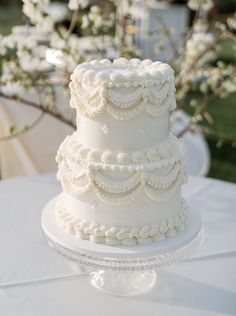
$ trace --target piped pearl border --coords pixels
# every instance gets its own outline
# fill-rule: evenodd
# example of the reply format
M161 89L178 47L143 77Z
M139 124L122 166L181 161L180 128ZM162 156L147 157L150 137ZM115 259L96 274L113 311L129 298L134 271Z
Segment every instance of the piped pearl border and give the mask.
M187 219L187 206L185 200L182 199L180 210L173 216L159 223L140 227L115 226L103 225L79 219L73 216L64 206L62 195L60 195L57 200L55 208L55 215L58 223L67 233L72 234L81 239L88 240L95 243L104 243L113 246L123 245L124 246L132 246L136 244L146 244L152 242L157 242L166 238L175 236L177 232L181 231L184 229Z
M160 167L173 163L178 155L182 155L183 150L181 141L176 138L173 134L170 134L167 140L157 146L150 149L144 152L135 152L131 153L123 152L117 152L117 153L106 150L102 151L97 149L91 149L83 146L78 142L79 137L77 132L74 132L71 136L67 136L60 146L57 153L56 160L59 163L65 157L74 163L80 164L84 160L92 164L95 163L99 163L104 165L111 164L115 166L111 169L119 169L119 166L114 165L127 165L132 172L132 166L129 164L133 164L133 170L136 168L135 165L142 164L146 164L152 162L158 162Z
M71 80L79 83L97 86L106 85L111 88L114 87L135 87L139 86L148 87L157 84L159 85L165 82L174 82L174 71L168 64L157 61L153 63L150 59L142 60L135 58L128 60L125 58L117 58L112 63L109 59L95 60L79 64L75 69L71 76Z

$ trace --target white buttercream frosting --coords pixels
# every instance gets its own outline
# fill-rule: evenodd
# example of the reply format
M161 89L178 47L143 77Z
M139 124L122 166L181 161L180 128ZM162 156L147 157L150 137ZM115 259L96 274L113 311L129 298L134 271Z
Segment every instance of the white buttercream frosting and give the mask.
M175 99L174 73L171 67L167 64L152 62L148 60L140 61L139 62L135 59L128 60L123 58L116 59L112 64L109 60L94 61L84 63L76 67L71 77L70 89L71 91L71 106L77 109L81 115L94 118L102 114L106 110L115 120L128 120L144 112L151 116L155 117L168 110L171 111L176 107Z
M167 64L159 62L153 62L150 60L140 60L135 58L130 60L123 58L118 58L112 62L106 59L98 60L94 60L90 62L86 62L81 64L77 66L71 76L71 80L79 83L86 82L103 87L107 85L111 87L119 84L127 87L127 81L131 86L135 86L139 85L144 87L148 87L157 84L163 83L167 81L172 82L174 81L174 73L172 68ZM100 94L104 94L104 90L101 90Z
M181 186L186 181L184 149L181 142L169 132L169 112L175 108L174 72L168 64L146 60L118 58L112 62L106 59L83 63L76 68L71 76L70 88L71 92L71 106L77 110L77 131L63 141L58 151L56 159L58 163L58 178L61 182L64 191L57 200L55 213L58 223L69 233L81 239L86 239L96 243L105 243L112 246L122 245L127 246L157 242L168 237L172 237L185 226L187 217L185 203L181 198Z
M78 146L78 138L75 132L63 142L58 151L57 160L59 164L58 177L62 184L65 191L77 198L83 194L90 190L94 190L99 199L107 203L114 204L126 204L131 203L142 189L150 199L157 201L166 199L178 189L180 185L184 183L186 179L184 164L184 154L183 149L178 140L172 135L162 144L146 152L136 152L132 154L120 153L113 153L109 151L102 152ZM122 172L125 172L125 176L121 178ZM167 170L163 174L163 168ZM76 159L72 158L79 157Z
M171 133L168 138L164 142L153 148L151 148L145 151L135 152L112 152L108 150L102 151L95 148L91 149L85 147L79 143L79 136L77 132L74 132L71 136L67 137L62 143L58 151L56 161L60 162L59 157L65 157L72 160L80 162L81 160L85 160L89 162L93 162L100 163L125 165L132 164L144 164L150 162L159 162L159 165L165 165L174 161L177 155L183 150L179 140Z
M60 226L62 226L65 231L76 236L81 239L89 240L96 243L105 243L109 245L115 245L132 246L136 244L143 244L151 242L156 242L164 239L168 237L173 237L179 231L183 231L187 218L187 205L183 198L180 210L176 212L176 214L158 223L154 223L151 225L147 225L139 227L117 226L111 226L104 224L98 224L93 222L89 222L74 216L66 208L60 195L57 200L55 211L56 219Z

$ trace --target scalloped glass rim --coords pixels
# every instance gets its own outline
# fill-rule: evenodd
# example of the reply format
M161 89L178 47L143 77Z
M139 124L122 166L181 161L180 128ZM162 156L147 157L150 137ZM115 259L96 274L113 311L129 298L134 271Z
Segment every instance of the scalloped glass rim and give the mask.
M190 241L181 247L175 250L154 256L147 257L141 258L130 258L126 259L112 258L103 258L90 255L85 253L74 251L63 246L52 240L49 236L44 233L44 236L49 245L54 249L61 254L66 256L73 260L75 260L80 264L96 268L104 269L117 270L122 270L126 271L131 270L135 271L142 270L151 270L156 269L162 266L173 264L186 259L191 256L196 249L200 245L203 240L204 233L202 227L197 235Z

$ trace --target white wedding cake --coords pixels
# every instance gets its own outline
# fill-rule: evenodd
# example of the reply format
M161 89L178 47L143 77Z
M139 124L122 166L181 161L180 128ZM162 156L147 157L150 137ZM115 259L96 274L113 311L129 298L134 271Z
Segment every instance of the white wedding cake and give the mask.
M59 149L56 159L59 165L58 178L61 182L63 191L57 199L55 210L56 221L69 234L74 234L75 237L97 243L102 243L114 246L119 245L129 246L159 241L168 237L174 236L185 227L187 216L186 205L181 195L181 186L186 180L184 161L184 151L181 143L169 130L169 114L176 106L175 97L174 73L170 66L163 63L146 60L118 58L112 62L106 59L96 60L78 65L71 76L70 88L71 92L71 106L76 109L77 117L77 130L70 136L66 137Z

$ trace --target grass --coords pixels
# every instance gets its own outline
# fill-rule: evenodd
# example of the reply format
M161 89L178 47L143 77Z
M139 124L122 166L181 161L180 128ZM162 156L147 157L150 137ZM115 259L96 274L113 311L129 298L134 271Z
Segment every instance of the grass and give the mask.
M225 143L219 148L217 147L218 139L213 136L207 136L207 140L209 145L212 160L209 175L211 177L233 182L236 182L236 149L229 143ZM210 106L210 112L215 122L212 127L217 133L222 132L232 138L236 139L236 94L231 94L228 98L215 100ZM5 35L10 33L11 28L13 25L22 24L22 13L20 7L4 7L0 4L0 34ZM235 62L235 53L233 50L233 44L229 41L225 41L218 52L218 58L226 62Z

